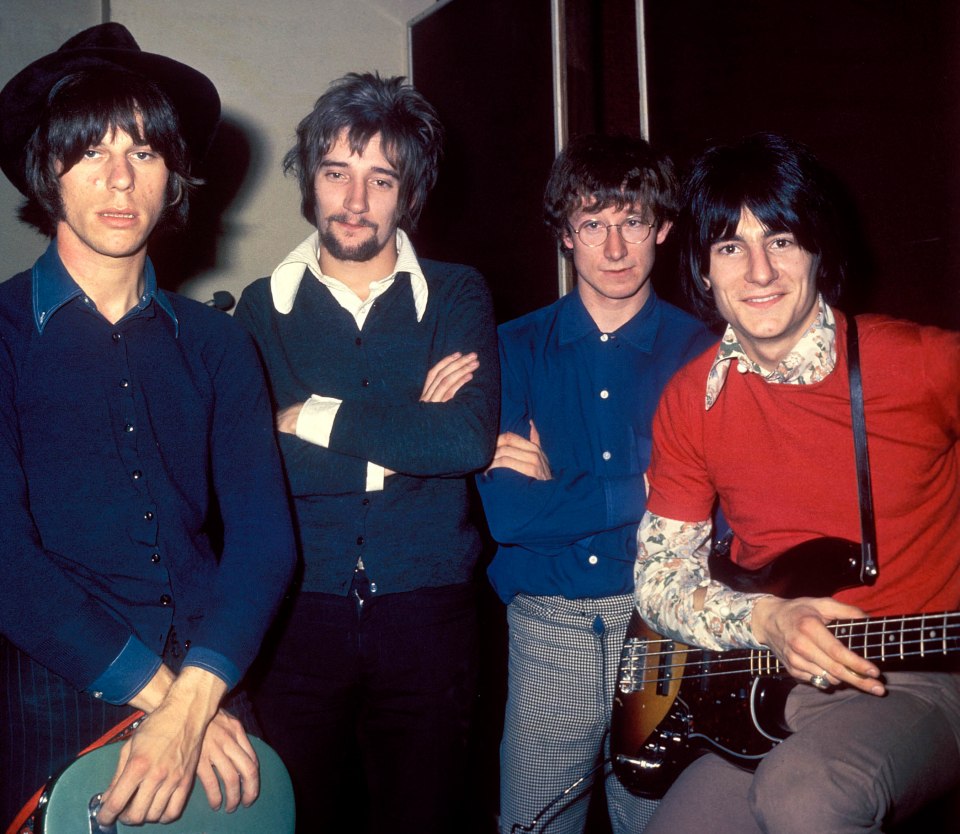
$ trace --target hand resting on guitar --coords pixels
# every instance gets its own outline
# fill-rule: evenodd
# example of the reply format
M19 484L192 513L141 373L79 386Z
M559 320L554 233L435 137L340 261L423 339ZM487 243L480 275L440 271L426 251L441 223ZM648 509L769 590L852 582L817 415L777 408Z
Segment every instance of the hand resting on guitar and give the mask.
M825 626L830 622L840 619L864 618L866 614L858 608L838 602L831 598L814 598L782 599L773 595L757 599L752 616L752 630L758 642L771 648L794 678L809 685L812 677L824 673L831 686L846 684L880 697L885 693L878 668L843 645Z
M248 807L259 794L259 769L256 755L239 721L218 708L227 686L220 678L199 667L186 666L177 677L163 665L147 685L131 700L131 704L149 713L131 739L124 744L116 773L104 797L98 820L104 826L112 825L118 818L128 826L147 822L169 822L180 817L196 775L205 789L210 806L234 811L240 803ZM223 779L224 793L220 789L217 774Z

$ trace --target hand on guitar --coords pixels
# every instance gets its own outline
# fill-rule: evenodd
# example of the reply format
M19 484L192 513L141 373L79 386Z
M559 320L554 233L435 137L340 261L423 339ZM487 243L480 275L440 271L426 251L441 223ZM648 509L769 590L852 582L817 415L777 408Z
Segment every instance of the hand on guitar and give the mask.
M116 773L104 797L98 820L102 825L112 825L118 817L127 826L147 822L169 822L178 818L183 810L196 776L200 779L211 807L219 807L222 801L229 812L241 802L249 806L260 792L257 757L238 721L217 708L227 686L219 678L197 667L186 667L171 684L159 704L150 713L122 749ZM141 694L146 702L154 700L149 684ZM217 774L223 779L225 790L221 795ZM172 674L161 669L157 676L167 677Z
M752 632L759 642L771 648L783 663L791 675L801 682L810 684L814 677L823 675L831 686L846 684L879 697L885 693L878 668L843 645L826 627L827 623L839 619L865 617L864 611L829 598L810 598L784 599L768 595L757 601L752 614Z

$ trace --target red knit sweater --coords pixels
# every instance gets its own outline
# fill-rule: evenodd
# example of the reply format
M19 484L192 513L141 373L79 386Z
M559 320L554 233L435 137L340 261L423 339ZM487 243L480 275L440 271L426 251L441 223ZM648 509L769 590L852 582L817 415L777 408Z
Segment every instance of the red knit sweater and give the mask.
M705 380L716 351L712 348L677 374L664 392L655 421L648 510L665 517L696 522L710 516L716 496L736 536L732 558L744 567L758 568L799 542L825 535L861 540L845 349L846 320L838 313L838 362L834 372L821 382L808 385L769 384L755 374L731 373L713 409L704 411ZM866 420L877 525L879 574L877 585L838 592L835 598L861 607L870 616L960 609L960 334L877 316L858 318Z

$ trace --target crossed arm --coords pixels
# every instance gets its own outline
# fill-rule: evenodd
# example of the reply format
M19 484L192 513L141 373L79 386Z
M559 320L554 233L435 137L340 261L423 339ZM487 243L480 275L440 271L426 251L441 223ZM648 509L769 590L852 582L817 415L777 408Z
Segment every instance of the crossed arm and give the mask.
M473 352L465 354L455 352L442 359L427 372L419 402L443 403L450 400L467 383L473 379L473 374L480 367L477 353ZM296 435L298 419L305 403L299 402L278 411L276 415L276 427L278 431ZM389 470L385 470L386 474L394 474Z

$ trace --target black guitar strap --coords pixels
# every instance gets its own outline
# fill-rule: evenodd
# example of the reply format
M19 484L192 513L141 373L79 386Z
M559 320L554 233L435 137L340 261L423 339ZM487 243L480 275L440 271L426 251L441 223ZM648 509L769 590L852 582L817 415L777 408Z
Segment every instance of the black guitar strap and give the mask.
M864 585L874 585L878 575L878 566L876 558L876 534L863 402L862 380L860 371L858 331L855 319L852 315L848 317L847 338L847 356L853 430L854 435L861 523L862 559L860 580Z

